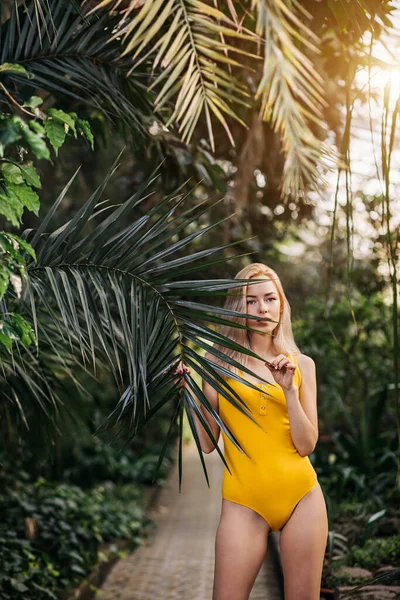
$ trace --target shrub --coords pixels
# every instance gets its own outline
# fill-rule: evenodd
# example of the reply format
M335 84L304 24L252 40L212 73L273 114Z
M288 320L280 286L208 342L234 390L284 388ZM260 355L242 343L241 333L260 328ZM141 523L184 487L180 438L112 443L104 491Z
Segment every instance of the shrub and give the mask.
M352 550L351 557L352 564L371 570L378 568L380 565L387 564L393 565L400 560L400 535L397 535L386 538L381 538L369 539L362 548L356 547Z
M140 541L139 532L148 521L145 517L141 491L133 485L118 488L111 486L101 486L86 493L78 487L64 484L54 485L40 479L36 484L30 484L0 499L0 510L2 514L2 523L0 527L0 599L5 600L40 600L57 599L56 594L73 586L89 573L93 565L97 563L100 543L119 538L130 539L133 547ZM27 521L31 526L30 542L26 536Z

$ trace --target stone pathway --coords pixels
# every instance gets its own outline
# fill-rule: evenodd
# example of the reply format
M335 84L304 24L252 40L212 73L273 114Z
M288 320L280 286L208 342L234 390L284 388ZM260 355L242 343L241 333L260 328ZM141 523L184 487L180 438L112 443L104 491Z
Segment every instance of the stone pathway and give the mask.
M222 461L216 451L208 455L204 455L211 487L207 487L196 447L193 443L183 448L183 474L181 495L178 490L178 467L177 462L151 513L157 525L155 532L132 554L116 563L103 586L102 591L96 595L97 600L211 600L214 569L214 543L221 510L221 484L223 469ZM271 542L267 554L250 597L251 600L281 600L283 596L280 591L277 572L272 554Z

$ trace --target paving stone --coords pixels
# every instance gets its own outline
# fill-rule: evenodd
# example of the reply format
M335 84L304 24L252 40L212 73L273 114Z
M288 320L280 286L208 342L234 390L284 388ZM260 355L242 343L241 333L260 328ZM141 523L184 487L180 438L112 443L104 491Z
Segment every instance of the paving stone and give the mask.
M145 543L132 554L117 562L111 571L100 593L96 595L97 600L211 600L214 574L214 552L215 536L221 511L221 485L223 470L223 464L217 452L204 456L210 481L210 488L208 488L202 469L196 446L190 443L183 451L183 466L182 493L178 488L178 467L176 463L152 511L156 526ZM280 591L275 565L269 550L251 593L250 600L281 600L282 596Z

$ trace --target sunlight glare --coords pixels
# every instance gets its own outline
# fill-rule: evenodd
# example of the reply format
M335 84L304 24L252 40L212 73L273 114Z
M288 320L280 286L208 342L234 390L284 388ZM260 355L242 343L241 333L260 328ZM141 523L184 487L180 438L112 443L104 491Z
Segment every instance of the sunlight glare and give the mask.
M370 84L372 93L381 90L382 95L383 95L385 87L390 82L390 105L396 102L400 94L400 66L394 64L392 68L375 70L377 69L371 69L371 80ZM357 78L360 84L365 84L365 89L368 90L368 69L363 67L357 74Z

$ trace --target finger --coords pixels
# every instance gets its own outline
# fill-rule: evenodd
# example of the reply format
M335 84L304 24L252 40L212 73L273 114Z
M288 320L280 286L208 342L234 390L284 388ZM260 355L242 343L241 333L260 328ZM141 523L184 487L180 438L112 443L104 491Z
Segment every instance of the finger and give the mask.
M295 366L286 356L279 361L279 368L283 368L284 367L288 368L294 366Z
M267 367L268 367L270 371L275 372L277 369L277 367L273 364L272 363L270 364L265 363Z
M280 369L282 365L281 364L282 360L285 361L285 360L288 361L289 360L285 355L281 354L280 355L271 361L271 363L275 369Z
M287 360L289 359L283 358L279 360L275 363L275 368L279 369L279 370L283 368L289 362L291 361Z

